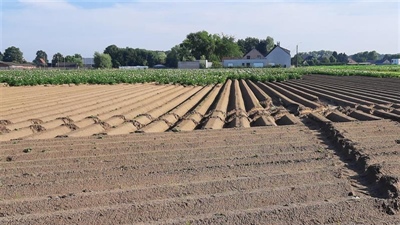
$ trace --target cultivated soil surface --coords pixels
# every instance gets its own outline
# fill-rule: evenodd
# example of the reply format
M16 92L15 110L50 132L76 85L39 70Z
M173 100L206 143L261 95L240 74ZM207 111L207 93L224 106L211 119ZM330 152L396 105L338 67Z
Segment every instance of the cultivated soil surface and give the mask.
M134 85L89 85L69 86L0 87L2 102L0 106L0 141L19 139L45 139L59 137L82 137L102 134L113 135L137 132L146 133L170 131L188 131L198 129L217 129L239 127L271 126L300 124L300 119L306 117L315 117L335 122L364 121L387 119L400 121L400 80L359 77L336 77L313 75L305 76L303 80L294 80L278 83L266 83L241 80L229 80L222 85L200 87L173 85L138 84Z
M314 75L303 79L277 83L254 83L250 81L232 80L222 85L199 87L145 84L129 85L98 86L1 87L0 126L0 224L400 224L399 178L400 172L400 80L357 77L334 77Z

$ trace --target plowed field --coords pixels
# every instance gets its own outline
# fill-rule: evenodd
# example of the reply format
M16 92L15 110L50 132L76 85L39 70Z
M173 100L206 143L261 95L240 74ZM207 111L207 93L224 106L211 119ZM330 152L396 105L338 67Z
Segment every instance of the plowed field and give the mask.
M225 84L201 87L145 84L104 86L94 85L65 86L1 87L0 184L0 224L396 224L400 223L399 211L400 139L400 80L386 79L313 75L303 79L276 83L256 83L246 80L228 80Z
M303 80L295 80L277 83L267 83L238 80L229 80L223 85L201 87L145 84L101 86L64 86L46 87L40 86L20 88L1 87L1 91L3 98L0 110L0 141L16 139L44 139L58 137L79 137L103 134L113 135L118 134L128 134L134 132L162 132L170 130L179 131L199 129L218 129L236 127L270 126L298 124L300 118L308 116L322 117L334 122L340 122L388 119L400 121L400 82L396 79L381 79L361 77L334 77L313 75L305 76Z

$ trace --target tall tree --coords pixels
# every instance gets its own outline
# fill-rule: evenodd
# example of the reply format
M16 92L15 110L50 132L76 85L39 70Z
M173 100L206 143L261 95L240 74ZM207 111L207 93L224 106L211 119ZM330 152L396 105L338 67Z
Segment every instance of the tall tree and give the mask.
M178 62L180 61L179 54L179 45L177 45L172 48L171 49L167 54L166 59L166 65L167 67L176 68L178 67Z
M98 52L95 52L94 57L94 67L97 68L103 69L106 68L111 68L112 66L111 56L108 54L102 54Z
M52 66L56 66L58 64L56 63L63 62L64 62L64 57L61 53L57 52L59 53L54 54L52 58Z
M119 48L115 45L110 45L105 49L103 53L111 55L113 68L117 68L122 65L124 65L124 61L123 56L124 49L121 49Z
M243 53L240 49L239 45L235 42L235 38L232 36L230 36L222 34L221 36L219 35L215 35L213 36L215 44L215 49L214 54L210 56L209 60L214 62L215 61L221 61L223 57L242 57Z
M23 54L20 50L20 49L14 46L10 46L12 47L7 48L4 53L3 60L3 61L7 62L24 63Z
M213 39L211 34L210 34L206 31L198 31L200 32L192 33L188 34L186 38L181 45L181 46L186 48L190 50L192 56L193 56L197 59L199 59L203 54L208 60L213 53L215 49L215 44L214 39Z
M0 51L0 61L4 60L3 59L3 55Z
M339 53L336 58L338 62L340 62L346 64L348 63L348 56L344 53Z
M42 50L38 50L36 53L36 56L34 60L33 59L33 63L37 65L38 66L45 66L43 67L47 66L48 61L47 54L46 52Z

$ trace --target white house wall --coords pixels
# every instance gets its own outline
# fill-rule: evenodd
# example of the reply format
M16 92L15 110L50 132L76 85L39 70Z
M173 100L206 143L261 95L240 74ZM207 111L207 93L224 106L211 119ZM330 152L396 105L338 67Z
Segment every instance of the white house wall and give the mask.
M266 56L267 65L280 65L287 68L291 67L291 57L288 53L281 49L281 48L278 47L276 48Z
M263 67L266 67L267 65L267 60L264 58L260 59L234 59L224 60L223 63L223 67L247 67L248 62L251 65L248 67L257 67L257 65L261 65L262 63Z

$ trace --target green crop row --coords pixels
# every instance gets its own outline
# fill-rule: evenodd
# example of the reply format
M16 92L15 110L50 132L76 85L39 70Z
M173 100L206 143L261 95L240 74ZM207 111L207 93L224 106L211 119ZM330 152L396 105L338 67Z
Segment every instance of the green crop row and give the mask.
M106 84L129 83L141 83L154 82L162 84L172 83L173 84L196 85L204 85L222 83L229 79L250 79L256 81L281 81L296 78L301 78L301 75L294 71L286 71L283 69L222 69L200 70L186 70L165 69L161 70L18 70L0 71L0 83L6 83L12 86L41 85L46 84L51 84L55 85L60 84Z
M250 68L191 70L168 69L158 70L66 70L6 70L0 71L0 83L6 83L11 86L21 86L50 84L54 85L65 84L106 84L129 83L143 83L154 82L162 84L206 85L211 84L222 83L229 79L249 79L253 81L282 81L290 79L300 79L303 75L310 74L321 74L339 76L346 76L357 75L377 77L400 77L400 66L329 66L325 67L314 67L292 68L288 69L280 68L261 68L263 69Z

